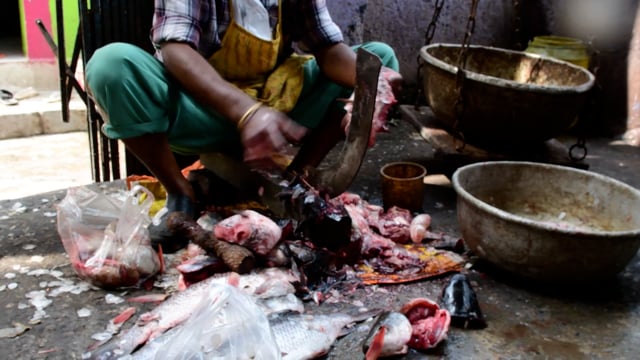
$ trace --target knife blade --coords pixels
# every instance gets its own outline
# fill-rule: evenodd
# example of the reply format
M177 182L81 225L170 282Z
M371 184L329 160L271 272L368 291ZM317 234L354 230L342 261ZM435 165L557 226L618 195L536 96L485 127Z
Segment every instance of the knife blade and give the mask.
M258 173L250 169L250 167L241 161L237 160L222 153L204 153L200 155L200 160L204 167L219 177L233 186L244 194L256 198L271 211L277 216L282 218L286 216L287 212L285 205L280 196L282 191L282 187Z
M306 181L323 194L327 195L332 198L345 192L352 183L358 173L363 161L368 145L374 114L378 83L378 78L382 65L381 61L378 56L360 47L357 52L356 81L356 86L354 90L354 99L352 115L346 139L337 158L337 162L321 168L306 167L303 172Z

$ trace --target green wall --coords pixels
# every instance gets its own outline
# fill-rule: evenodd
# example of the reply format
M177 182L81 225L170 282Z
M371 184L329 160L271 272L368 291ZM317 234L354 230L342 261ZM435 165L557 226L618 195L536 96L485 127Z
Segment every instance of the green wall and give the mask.
M70 60L72 55L79 23L78 0L63 0L63 13L65 48L66 56L67 60ZM52 37L56 40L56 44L58 44L57 37L57 30L58 28L56 19L57 15L56 16L55 0L49 0L49 5L52 23Z
M27 38L27 34L25 20L25 12L24 5L23 1L19 1L19 2L20 24L21 28L22 48L23 54L28 54Z

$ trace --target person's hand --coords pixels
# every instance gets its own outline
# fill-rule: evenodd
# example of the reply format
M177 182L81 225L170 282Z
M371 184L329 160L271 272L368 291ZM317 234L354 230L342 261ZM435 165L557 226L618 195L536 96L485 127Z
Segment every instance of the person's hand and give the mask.
M307 132L307 128L297 124L283 113L274 109L262 105L244 124L241 129L241 140L244 147L244 161L253 167L262 168L273 167L272 154L277 153L290 143L297 143L304 137Z

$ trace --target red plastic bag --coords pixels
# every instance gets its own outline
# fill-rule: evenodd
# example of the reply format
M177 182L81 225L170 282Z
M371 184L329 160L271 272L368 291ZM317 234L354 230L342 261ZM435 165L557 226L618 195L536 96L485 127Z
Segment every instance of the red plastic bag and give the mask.
M129 192L124 200L95 191L87 187L75 187L68 190L66 196L57 206L57 225L59 235L73 267L78 276L97 286L105 288L114 288L139 286L162 269L162 258L151 246L147 227L151 221L149 217L149 209L154 200L153 193L141 186L136 186ZM140 200L145 193L144 201Z

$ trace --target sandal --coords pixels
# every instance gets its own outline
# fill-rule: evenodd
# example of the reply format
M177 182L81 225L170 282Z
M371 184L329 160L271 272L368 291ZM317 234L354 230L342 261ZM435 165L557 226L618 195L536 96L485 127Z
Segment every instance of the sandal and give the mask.
M13 94L7 90L3 89L0 89L0 102L5 105L17 105L18 101L14 98Z

